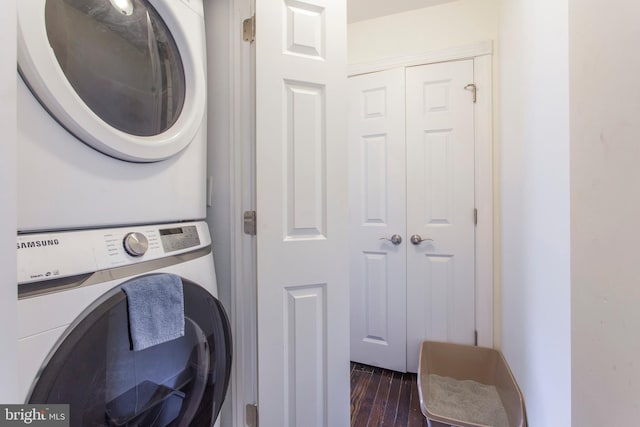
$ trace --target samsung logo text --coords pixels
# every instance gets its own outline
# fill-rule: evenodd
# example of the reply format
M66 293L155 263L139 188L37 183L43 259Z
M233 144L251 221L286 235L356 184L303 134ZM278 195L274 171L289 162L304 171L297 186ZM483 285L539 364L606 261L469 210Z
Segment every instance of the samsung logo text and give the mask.
M17 242L17 249L23 249L34 248L59 245L59 239L50 239L48 240L38 240L23 242Z

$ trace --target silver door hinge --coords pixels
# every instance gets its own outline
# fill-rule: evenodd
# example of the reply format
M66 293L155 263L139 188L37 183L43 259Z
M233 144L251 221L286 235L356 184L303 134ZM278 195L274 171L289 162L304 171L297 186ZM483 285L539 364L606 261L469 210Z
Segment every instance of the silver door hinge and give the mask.
M474 225L477 225L478 223L478 209L476 208L474 208Z
M242 227L244 231L244 234L247 234L251 236L256 236L256 211L244 211L244 213L242 216Z
M247 42L254 42L255 40L255 15L251 16L253 17L248 18L243 21L243 40Z
M473 103L476 103L477 101L477 88L475 84L471 83L472 84L468 84L463 88L466 90L468 90L472 91L473 97Z
M243 214L243 229L245 234L252 235L256 235L257 230L256 219L256 211L245 211Z
M258 427L258 408L257 404L247 404L245 408L245 415L246 425L249 427Z

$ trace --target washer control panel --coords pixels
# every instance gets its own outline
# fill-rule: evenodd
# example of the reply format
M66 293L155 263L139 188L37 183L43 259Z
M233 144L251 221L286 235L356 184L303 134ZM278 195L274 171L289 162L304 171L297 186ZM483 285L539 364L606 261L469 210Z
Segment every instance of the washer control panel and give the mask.
M54 279L89 273L102 270L166 257L192 251L210 245L211 241L206 222L192 222L158 225L45 233L17 235L17 252L18 284Z
M160 229L159 232L162 245L166 252L170 252L196 246L200 245L200 240L197 228L194 226L182 226L179 227Z

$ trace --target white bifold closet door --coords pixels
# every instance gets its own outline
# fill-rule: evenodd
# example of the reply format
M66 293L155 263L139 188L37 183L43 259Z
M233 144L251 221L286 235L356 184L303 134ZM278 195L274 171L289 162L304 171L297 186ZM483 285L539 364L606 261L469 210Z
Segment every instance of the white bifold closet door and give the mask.
M406 368L406 206L405 187L406 183L405 126L405 74L404 67L350 78L349 152L350 164L350 184L351 318L351 360L404 372ZM391 242L393 234L401 236L402 242Z
M349 295L347 237L347 106L343 95L347 92L346 61L346 2L339 0L261 0L256 2L256 167L258 342L258 400L260 425L279 427L314 427L345 426L349 424L349 370L348 301Z
M473 81L473 61L468 60L404 68L359 76L351 78L350 150L351 268L351 360L400 371L417 371L419 344L424 340L433 340L472 344L475 338L475 310L474 139L474 114L472 94L464 88Z

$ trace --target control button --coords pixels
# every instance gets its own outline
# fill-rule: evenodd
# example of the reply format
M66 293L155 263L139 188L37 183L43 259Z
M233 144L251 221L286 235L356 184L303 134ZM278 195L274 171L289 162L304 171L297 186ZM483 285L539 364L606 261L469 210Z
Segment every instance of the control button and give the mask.
M123 245L126 252L130 255L134 257L139 257L145 254L149 246L148 241L145 235L141 233L137 232L133 232L126 234L123 240Z

